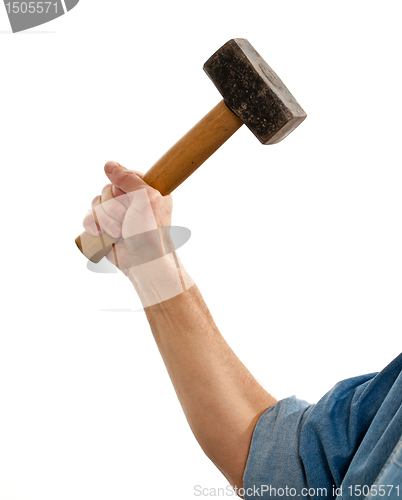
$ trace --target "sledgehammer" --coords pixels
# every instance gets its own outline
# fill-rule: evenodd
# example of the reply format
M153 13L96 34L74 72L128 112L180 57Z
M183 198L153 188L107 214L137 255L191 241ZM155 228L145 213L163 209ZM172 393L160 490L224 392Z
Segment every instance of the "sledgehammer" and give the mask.
M255 134L262 144L276 144L286 137L306 118L306 114L280 79L256 51L246 39L232 39L220 48L204 65L204 69L223 97L221 101L166 153L157 162L143 177L144 181L163 195L170 194L244 124ZM78 247L84 255L94 263L99 262L111 249L116 240L105 233L100 236L92 236L85 232L75 240Z

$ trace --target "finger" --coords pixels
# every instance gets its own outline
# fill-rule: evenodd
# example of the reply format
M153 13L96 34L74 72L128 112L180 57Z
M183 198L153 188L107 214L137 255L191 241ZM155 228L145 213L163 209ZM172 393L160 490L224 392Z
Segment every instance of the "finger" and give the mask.
M121 225L113 218L107 215L101 202L101 196L97 196L92 202L91 212L94 219L97 224L109 235L115 238L121 237Z
M112 185L112 194L114 198L126 208L128 208L130 203L130 200L128 195L118 188L116 186Z
M116 199L127 208L129 207L131 201L129 196L125 192L113 185L112 186L112 193L115 199ZM133 171L135 174L140 176L139 174L144 175L134 170Z
M124 236L126 238L158 228L149 195L147 189L143 188L133 192L131 198L132 198L130 206L127 211L125 221L125 228L126 232Z
M122 224L125 216L126 211L126 207L123 203L119 201L119 198L128 198L124 192L120 197L116 198L113 195L112 188L112 184L108 184L102 189L101 198L102 205L105 212L108 216L114 219L119 223Z
M115 198L127 208L128 208L130 204L130 200L128 196L124 196L126 193L114 185L112 187L112 193ZM142 172L135 170L130 170L133 172L139 177L142 178L144 174ZM116 163L122 168L128 170L120 164L116 162L108 162L111 163Z
M133 169L130 170L133 172L141 178L144 176L144 173L138 171ZM123 166L119 163L117 162L113 162L116 163L121 167L125 169L127 168Z
M149 186L133 171L126 169L115 162L108 162L105 166L105 171L112 184L122 191L126 193L130 193L139 189L142 189Z
M127 196L126 198L122 195L126 194L126 193L117 187L113 185L112 188L112 192L114 197L117 198L119 202L123 204L128 208L130 201ZM139 177L141 178L145 175L143 173L136 170L130 170L133 172ZM118 164L119 165L123 168L122 165Z
M83 226L86 232L91 235L94 236L98 236L103 233L103 230L97 226L92 215L91 210L89 210L85 216L83 222Z

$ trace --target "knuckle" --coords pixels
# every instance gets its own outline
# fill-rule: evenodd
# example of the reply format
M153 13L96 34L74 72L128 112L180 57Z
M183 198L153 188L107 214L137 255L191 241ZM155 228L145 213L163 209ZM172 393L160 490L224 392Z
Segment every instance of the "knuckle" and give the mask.
M129 197L124 193L125 194L120 194L116 195L114 199L120 204L124 206L126 206L129 201Z
M93 197L92 203L91 201L92 206L99 204L100 204L100 199L101 199L100 195L97 195L94 199Z
M97 221L101 229L111 236L116 238L120 237L121 233L121 226L116 220L112 218L105 212L101 211L97 217Z
M114 199L110 200L104 204L104 209L107 215L112 218L117 220L117 221L121 222L125 219L124 218L126 211L125 207Z
M108 224L108 227L105 228L105 231L111 236L115 238L117 238L121 237L122 233L121 231L121 227L115 223Z
M124 181L132 179L134 175L132 171L128 170L122 170L120 174L122 182L123 181L124 183Z
M103 193L108 192L110 189L111 191L112 185L110 182L109 184L107 184L103 187L102 192Z

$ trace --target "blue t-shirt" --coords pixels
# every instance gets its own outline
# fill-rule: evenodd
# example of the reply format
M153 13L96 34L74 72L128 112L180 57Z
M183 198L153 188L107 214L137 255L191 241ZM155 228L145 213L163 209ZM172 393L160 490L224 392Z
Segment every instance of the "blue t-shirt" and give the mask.
M363 499L370 494L372 500L402 498L402 353L380 372L351 378L338 382L317 404L310 404L293 396L280 401L261 416L254 431L243 480L245 499L268 498L282 499L306 498L331 500L337 497L344 499ZM393 480L391 487L379 488L380 483L384 484L384 480Z

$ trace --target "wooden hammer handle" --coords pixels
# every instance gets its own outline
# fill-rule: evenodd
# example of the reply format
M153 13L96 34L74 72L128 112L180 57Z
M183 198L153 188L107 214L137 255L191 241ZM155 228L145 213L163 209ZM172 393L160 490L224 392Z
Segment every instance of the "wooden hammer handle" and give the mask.
M142 178L147 184L156 189L163 195L169 195L203 163L228 139L240 128L243 123L226 105L222 100L166 153L148 171ZM117 240L104 233L100 236L93 237L84 231L75 241L81 252L92 262L97 263L111 250L112 246Z

